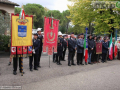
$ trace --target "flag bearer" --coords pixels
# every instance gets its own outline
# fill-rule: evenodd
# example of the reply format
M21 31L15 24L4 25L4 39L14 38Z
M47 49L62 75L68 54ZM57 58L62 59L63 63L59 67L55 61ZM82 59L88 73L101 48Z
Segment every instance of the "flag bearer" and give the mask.
M33 51L32 56L29 57L30 61L29 60L30 70L31 72L33 67L32 65L33 61L33 56L34 58L34 70L38 70L37 66L38 68L38 59L39 53L40 41L36 38L38 38L38 34L36 33L34 34L33 43Z

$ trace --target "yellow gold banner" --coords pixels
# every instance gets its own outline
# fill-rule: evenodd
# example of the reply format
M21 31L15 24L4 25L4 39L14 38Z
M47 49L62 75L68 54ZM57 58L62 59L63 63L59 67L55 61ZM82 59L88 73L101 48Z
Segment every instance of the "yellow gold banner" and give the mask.
M12 15L12 19L11 17L12 21L12 24L11 22L12 26L12 30L11 35L12 33L12 39L11 37L12 41L11 44L12 42L12 46L31 46L32 44L32 17L26 17L27 23L26 23L23 25L22 25L16 20L20 18L18 17L20 16Z

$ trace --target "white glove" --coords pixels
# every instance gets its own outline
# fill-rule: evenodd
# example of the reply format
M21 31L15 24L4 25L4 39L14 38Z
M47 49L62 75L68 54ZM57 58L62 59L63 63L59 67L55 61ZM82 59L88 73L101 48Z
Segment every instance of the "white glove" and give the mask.
M35 54L35 49L31 50L33 51L33 54Z

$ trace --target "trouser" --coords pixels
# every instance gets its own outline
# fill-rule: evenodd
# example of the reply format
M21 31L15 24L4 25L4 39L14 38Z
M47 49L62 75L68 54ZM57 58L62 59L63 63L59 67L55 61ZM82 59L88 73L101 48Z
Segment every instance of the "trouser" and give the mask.
M53 62L56 62L57 56L57 54L53 53Z
M106 60L107 53L102 53L102 62L105 62Z
M56 61L59 65L60 63L60 62L62 55L58 56L60 55L56 55Z
M29 65L31 70L33 66L32 64L33 62L33 56L34 58L34 69L36 69L38 64L38 55L36 54L31 54L33 55L29 57Z
M40 60L42 52L42 48L39 49L38 60L38 67L40 64Z
M68 65L73 64L74 64L74 61L75 51L70 52L72 51L70 51L68 55Z
M88 63L91 63L91 57L92 53L89 52L88 55L88 59L89 59Z
M77 64L82 64L83 60L83 53L77 53Z
M62 55L62 59L65 60L65 59L66 47L63 51Z
M16 54L16 57L13 58L13 71L17 71L18 62L18 58ZM21 72L21 57L19 57L19 69Z

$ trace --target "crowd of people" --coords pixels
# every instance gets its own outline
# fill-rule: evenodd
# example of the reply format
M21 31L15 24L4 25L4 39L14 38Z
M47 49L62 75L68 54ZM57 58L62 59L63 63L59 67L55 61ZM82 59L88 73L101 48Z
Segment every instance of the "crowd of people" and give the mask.
M86 65L88 64L93 65L93 64L102 62L103 63L107 61L111 61L108 54L109 52L109 41L110 41L109 37L104 37L98 36L100 37L90 35L87 37L88 49L88 60L83 63L84 57L84 38L85 38L83 33L79 34L76 39L73 32L70 34L70 38L68 38L68 35L64 35L60 32L58 32L58 36L57 49L57 53L54 53L53 51L53 62L57 64L58 65L62 65L61 62L62 61L67 61L64 59L66 59L65 57L67 49L68 47L68 66L72 66L71 65L75 66L76 64L79 65ZM29 67L30 71L37 70L39 69L37 68L41 68L40 64L40 60L42 52L43 44L43 37L41 33L41 28L38 28L37 33L35 33L32 42L33 40L33 51L32 56L29 56ZM17 60L18 58L16 54L16 57L13 58L13 74L16 75L17 73ZM96 43L102 43L102 50L101 54L96 54ZM118 53L117 58L120 59L120 44L119 41L117 45L118 47ZM19 57L19 69L21 73L21 57ZM75 65L74 59L76 53L77 62ZM114 50L114 38L113 40L113 52ZM9 64L10 65L11 63L11 58ZM114 58L114 52L113 54L113 60ZM34 58L34 62L33 64L33 60ZM54 52L54 47L53 50Z

